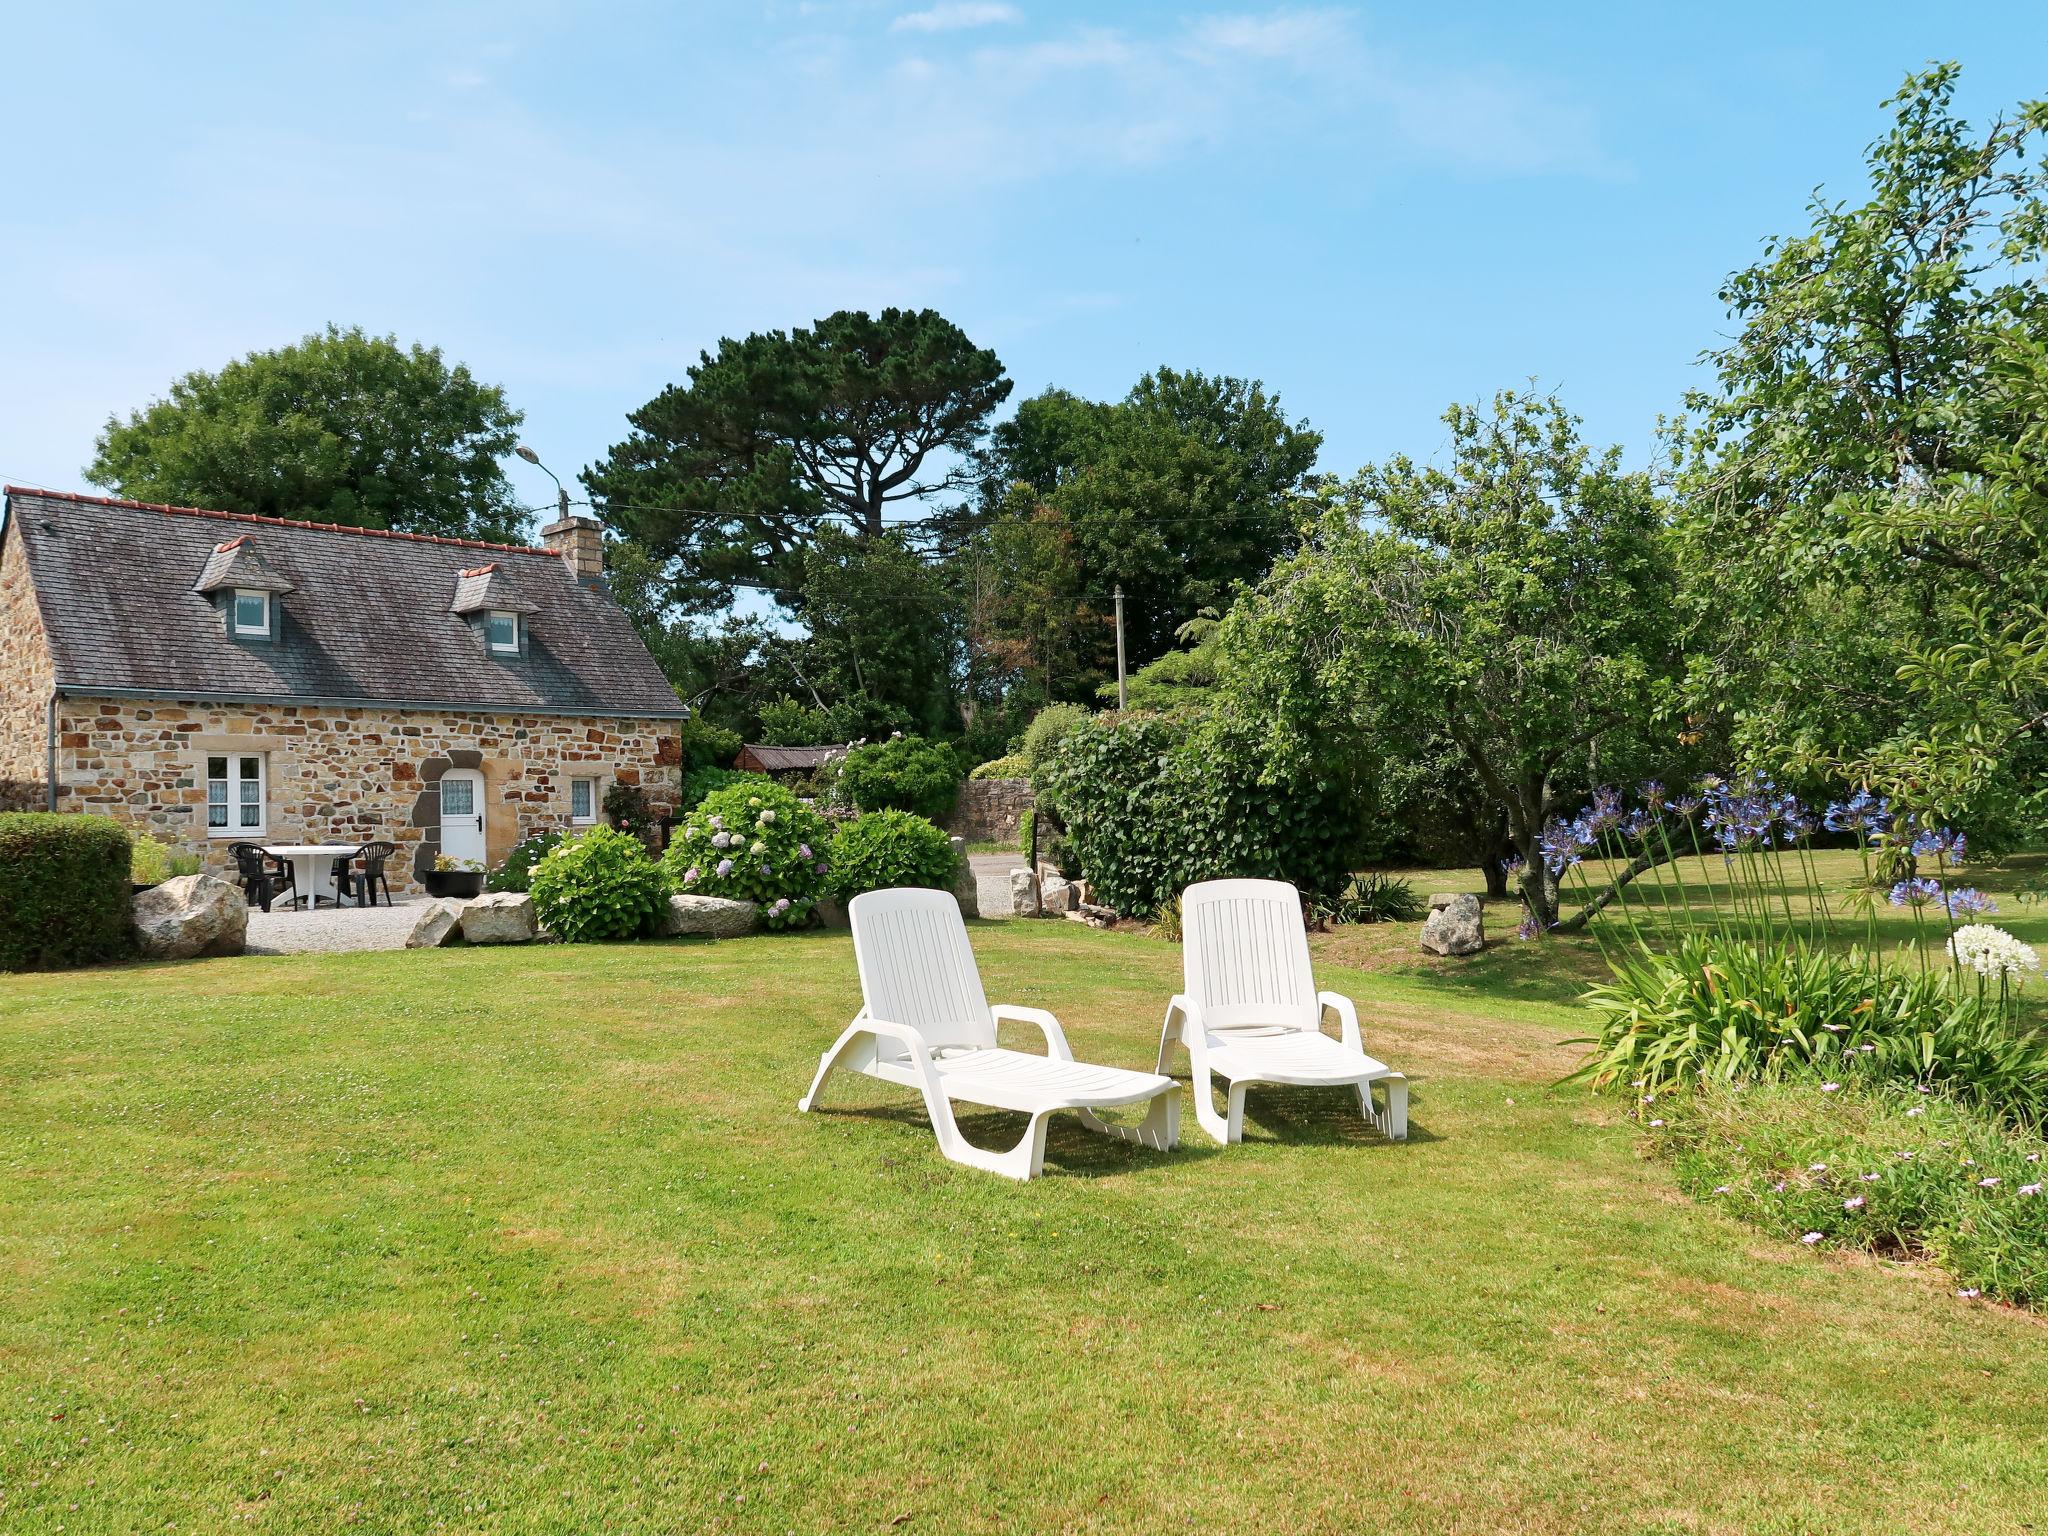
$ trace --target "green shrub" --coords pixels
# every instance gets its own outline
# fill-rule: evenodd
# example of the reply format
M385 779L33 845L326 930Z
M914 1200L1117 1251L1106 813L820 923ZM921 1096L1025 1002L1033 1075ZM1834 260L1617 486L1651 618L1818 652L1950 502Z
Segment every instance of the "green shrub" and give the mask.
M700 805L706 797L718 790L737 785L765 786L774 787L776 781L764 773L720 767L699 767L685 773L681 780L679 806L686 813Z
M1124 916L1149 917L1196 880L1255 876L1291 881L1309 898L1333 895L1348 885L1364 804L1342 788L1271 770L1259 735L1209 714L1155 715L1134 713L1091 718L1070 731L1040 777L1042 794L1064 822L1075 853L1099 900Z
M708 723L695 715L682 722L679 732L680 760L685 771L731 764L744 744L740 732Z
M1069 880L1081 877L1081 866L1072 844L1064 835L1049 825L1039 826L1037 856L1039 863L1050 864ZM1019 818L1019 854L1027 858L1031 856L1033 828L1040 824L1036 806L1024 809Z
M134 838L131 854L130 877L132 885L153 886L171 878L198 873L203 863L197 856L182 850L176 850L151 836L144 835Z
M1005 779L1025 779L1029 777L1029 768L1025 758L1019 753L981 763L972 768L967 777L972 780Z
M952 812L959 792L958 764L949 746L917 736L903 736L852 749L841 762L837 782L839 792L861 811L904 810L938 823Z
M130 906L132 852L130 835L119 823L97 816L0 812L0 971L73 968L120 958L133 952Z
M1573 1076L1603 1086L1622 1084L1646 1093L1699 1082L1767 1082L1789 1077L1892 1079L1938 1088L2026 1124L2039 1126L2048 1115L2048 1033L2008 1023L1997 1007L1958 985L1948 969L1915 970L1876 962L1861 952L1839 953L1792 943L1773 945L1707 933L1688 935L1667 955L1638 949L1612 959L1613 980L1589 990L1584 1000L1599 1020L1589 1059Z
M830 831L825 820L782 787L771 785L735 785L713 792L684 820L664 857L673 887L682 892L758 902L765 925L775 929L804 925L825 888Z
M1409 880L1375 871L1359 877L1336 896L1312 902L1312 914L1318 921L1341 925L1415 921L1425 915L1423 905Z
M947 833L929 821L901 810L882 810L842 823L832 835L829 883L834 896L844 901L867 891L905 887L952 890L958 873L958 861Z
M1789 1240L1895 1255L1929 1255L1953 1276L1963 1291L2036 1307L2048 1300L2048 1195L2042 1191L2048 1148L2038 1139L2013 1133L1990 1111L1897 1083L1863 1084L1846 1080L1831 1090L1809 1079L1737 1088L1720 1086L1684 1092L1645 1111L1654 1150L1673 1160L1686 1192Z
M534 865L549 852L563 842L567 834L559 830L550 830L533 835L514 845L500 865L489 873L486 884L489 891L523 893L529 891L531 873Z
M560 842L531 866L528 886L540 922L568 943L637 938L656 930L668 895L665 871L650 858L638 838L610 827L596 826Z
M1041 709L1026 728L1015 754L1023 760L1027 776L1034 778L1050 763L1061 745L1072 732L1092 719L1091 712L1082 705L1071 703L1053 703Z

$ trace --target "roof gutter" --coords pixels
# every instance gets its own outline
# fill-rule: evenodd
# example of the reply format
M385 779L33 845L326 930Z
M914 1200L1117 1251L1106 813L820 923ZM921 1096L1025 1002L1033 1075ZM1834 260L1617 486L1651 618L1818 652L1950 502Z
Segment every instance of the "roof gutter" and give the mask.
M64 683L60 688L66 695L123 700L173 701L206 704L235 704L271 707L330 707L502 715L527 714L570 717L598 717L624 719L681 720L691 718L691 711L680 703L672 710L625 709L600 705L561 705L396 699L316 695L263 695L211 692L187 689L144 689ZM53 723L57 692L53 691L51 709Z

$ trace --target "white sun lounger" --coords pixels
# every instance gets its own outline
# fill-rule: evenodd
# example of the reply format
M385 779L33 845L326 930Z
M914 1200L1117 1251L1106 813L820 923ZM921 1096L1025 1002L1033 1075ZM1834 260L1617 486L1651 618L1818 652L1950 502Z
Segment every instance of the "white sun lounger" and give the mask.
M1347 997L1315 989L1298 891L1285 882L1243 879L1206 882L1187 887L1182 899L1184 991L1169 1002L1157 1065L1164 1073L1176 1042L1189 1051L1195 1112L1203 1129L1220 1144L1240 1141L1245 1090L1252 1083L1306 1086L1354 1086L1364 1115L1391 1140L1407 1135L1407 1083L1405 1077L1364 1052L1354 1003ZM1228 1082L1227 1114L1217 1115L1211 1093L1212 1076ZM1321 1032L1325 1012L1338 1016L1341 1041ZM1380 1085L1385 1107L1374 1104L1373 1084Z
M1042 1173L1047 1119L1055 1112L1074 1109L1088 1128L1165 1151L1177 1141L1177 1085L1166 1076L1075 1062L1056 1017L1043 1009L988 1004L956 899L946 892L900 889L863 893L848 907L865 1006L820 1062L816 1078L798 1108L809 1112L833 1071L856 1072L920 1091L942 1153L954 1161L1022 1181ZM958 1131L950 1104L956 1100L1030 1114L1030 1127L1015 1148L999 1152L976 1148ZM997 1020L1026 1022L1043 1031L1048 1053L1042 1056L1001 1048L997 1042ZM1140 1126L1128 1128L1105 1122L1090 1110L1148 1101L1152 1106Z

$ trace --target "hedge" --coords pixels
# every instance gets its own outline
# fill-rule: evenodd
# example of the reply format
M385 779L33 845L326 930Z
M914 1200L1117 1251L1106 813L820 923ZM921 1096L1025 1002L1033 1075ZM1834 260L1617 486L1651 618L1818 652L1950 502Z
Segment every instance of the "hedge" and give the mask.
M1305 897L1332 896L1348 885L1362 829L1364 801L1345 786L1274 774L1267 764L1259 734L1204 714L1161 715L1134 713L1093 717L1067 733L1042 774L1042 795L1065 822L1072 849L1098 900L1125 916L1149 917L1174 901L1188 884L1207 879L1253 877L1291 881Z
M119 824L104 817L42 813L0 813L0 971L73 968L126 957L132 952L130 834Z
M961 776L959 766L950 746L915 736L903 736L850 750L840 764L838 790L863 813L896 808L939 823L951 814L957 801Z

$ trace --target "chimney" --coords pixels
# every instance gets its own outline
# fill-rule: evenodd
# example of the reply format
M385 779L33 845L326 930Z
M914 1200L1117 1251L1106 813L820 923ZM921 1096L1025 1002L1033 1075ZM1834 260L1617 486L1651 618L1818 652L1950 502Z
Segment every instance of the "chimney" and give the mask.
M602 524L594 518L579 516L566 516L541 530L540 537L548 548L563 559L579 583L594 584L603 581Z

